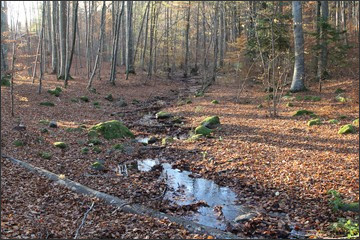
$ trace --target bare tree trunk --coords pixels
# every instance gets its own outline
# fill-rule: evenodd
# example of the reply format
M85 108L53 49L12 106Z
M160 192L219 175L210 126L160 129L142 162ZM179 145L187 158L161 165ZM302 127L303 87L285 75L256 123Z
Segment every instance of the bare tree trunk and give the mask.
M27 54L30 55L31 55L31 46L30 35L28 25L27 13L25 5L25 2L23 2L24 11L25 17L25 22L26 32L27 38L26 36L27 42ZM28 75L31 76L31 67L28 67Z
M216 78L217 69L218 53L218 33L219 23L218 18L219 18L218 14L219 10L219 2L216 2L215 8L214 23L214 37L213 35L214 41L214 53L213 70L213 74L211 80L211 82L215 82Z
M150 51L149 56L148 73L148 78L150 78L152 77L153 63L153 42L154 36L155 20L155 16L156 2L154 3L152 3L151 12L150 30L150 47L149 45Z
M15 61L16 57L15 53L16 45L16 36L17 31L15 31L15 33L13 45L12 58L11 71L10 88L11 106L11 116L14 117L14 84L15 66ZM16 26L18 25L17 23Z
M196 37L195 54L195 69L197 73L198 67L198 62L199 46L199 23L200 7L200 2L198 2L197 10L196 27Z
M126 65L126 81L128 78L128 74L131 73L135 73L134 65L134 61L133 32L132 21L133 9L133 1L127 1L126 16Z
M295 54L295 58L294 71L293 78L290 90L292 92L296 92L305 90L304 80L305 76L305 72L304 51L304 39L302 23L302 5L301 1L293 1L292 4L292 10L294 22L294 36Z
M64 79L65 75L66 65L66 41L67 35L66 37L67 27L67 5L66 7L67 2L65 1L60 1L59 21L59 27L60 47L60 52L61 56L60 61L60 74L59 79Z
M70 70L72 63L73 56L75 47L76 35L77 24L78 14L77 15L78 9L78 1L76 1L74 2L75 6L73 6L73 31L71 49L70 56L66 70L65 75L64 87L66 88L68 84L68 80L70 76Z
M150 5L150 1L148 1L145 9L141 25L139 32L135 49L134 57L134 61L135 61L138 50L139 45L140 41L140 37L141 37L145 20L146 18L146 26L145 39L147 36L147 30L148 14ZM143 69L144 62L143 57L141 60L141 66ZM146 40L145 41L146 43ZM145 53L145 50L144 51Z
M346 14L346 1L341 1L342 13L342 30L345 31L344 36L344 44L347 45L348 45L347 31Z
M87 89L90 89L92 85L93 80L96 70L101 53L102 47L102 42L104 35L105 21L106 5L104 0L103 3L101 18L100 34L99 41L99 45L97 54L92 73L88 83Z
M205 7L205 3L203 0L202 5L202 13L203 11L202 18L202 22L203 38L203 63L204 77L205 75L205 71L207 67L207 63L206 48L206 16Z
M51 41L52 47L52 69L51 73L54 74L58 73L57 72L58 59L57 52L57 41L58 29L57 25L58 21L58 3L57 1L53 1L52 4L52 19L51 17L52 23L51 22L52 30L52 37Z
M225 25L224 8L224 2L221 2L220 15L220 43L219 50L220 54L219 59L219 66L222 67L224 66L224 51L225 33Z
M150 7L151 1L149 1L147 11L146 20L145 29L144 44L141 60L141 67L144 71L145 69L145 59L147 46L148 34L148 27L149 23L148 25L150 14L149 16L150 12Z
M184 73L184 74L185 79L188 75L189 56L189 41L190 23L190 15L191 5L191 1L188 2L188 7L186 23L185 41L185 56Z
M321 81L326 77L327 73L327 68L326 70L327 64L327 40L326 35L328 20L328 2L326 1L321 1L321 15L319 20L320 22L320 35L319 35L321 50L320 56L318 57L318 61L317 78L319 81L319 90L321 93Z
M119 38L120 30L121 18L123 14L124 8L124 2L122 2L122 7L120 12L118 9L116 19L115 34L113 40L113 47L112 60L110 78L110 83L113 85L115 85L116 73L116 67L118 47Z
M42 23L40 35L40 62L39 64L40 68L39 85L38 90L38 94L41 94L42 82L44 68L43 70L43 61L42 57L44 54L43 41L44 37L45 23L45 9L47 1L43 1L42 16Z

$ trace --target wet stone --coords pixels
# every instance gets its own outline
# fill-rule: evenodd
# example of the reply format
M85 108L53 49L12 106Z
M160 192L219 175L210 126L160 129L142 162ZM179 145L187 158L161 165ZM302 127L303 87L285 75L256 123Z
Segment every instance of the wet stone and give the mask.
M58 126L56 121L50 121L49 126L49 127L53 128L57 128Z

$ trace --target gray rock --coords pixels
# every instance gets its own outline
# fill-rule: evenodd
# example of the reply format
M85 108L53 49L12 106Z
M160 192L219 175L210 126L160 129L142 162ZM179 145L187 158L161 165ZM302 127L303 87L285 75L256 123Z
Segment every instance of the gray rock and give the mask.
M257 216L257 213L255 212L248 212L250 213L243 214L236 217L234 221L237 222L241 222L248 221Z
M116 101L115 105L118 107L124 107L128 105L124 99L120 98L120 99Z
M153 136L148 139L148 144L152 144L158 141L158 138L157 138Z
M49 127L56 128L58 127L57 122L55 121L50 121L49 126Z

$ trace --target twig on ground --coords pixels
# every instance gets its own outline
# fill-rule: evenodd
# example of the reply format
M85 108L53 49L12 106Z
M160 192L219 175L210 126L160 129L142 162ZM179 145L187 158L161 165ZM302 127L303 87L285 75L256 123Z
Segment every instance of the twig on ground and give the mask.
M95 203L96 202L92 202L92 204L89 209L88 209L84 215L84 216L80 225L77 229L75 234L74 239L77 239L78 236L80 231L84 224L87 216L92 209Z

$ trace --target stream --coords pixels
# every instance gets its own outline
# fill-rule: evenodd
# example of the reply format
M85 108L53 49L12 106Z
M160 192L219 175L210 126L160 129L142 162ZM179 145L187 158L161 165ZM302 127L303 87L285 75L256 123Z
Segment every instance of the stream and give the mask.
M135 169L145 172L150 171L153 166L161 164L163 168L160 178L165 178L168 188L164 198L169 200L181 206L192 204L202 201L206 202L209 206L201 206L198 211L185 216L186 219L202 224L206 226L213 227L223 230L225 230L227 221L233 221L239 215L246 213L245 209L240 205L236 204L237 197L235 192L233 192L230 188L217 185L214 181L201 178L194 178L189 176L192 172L173 169L169 163L160 163L159 159L147 159L143 160L138 160L125 166L128 170ZM223 217L219 217L216 211L214 211L214 207L222 208Z

